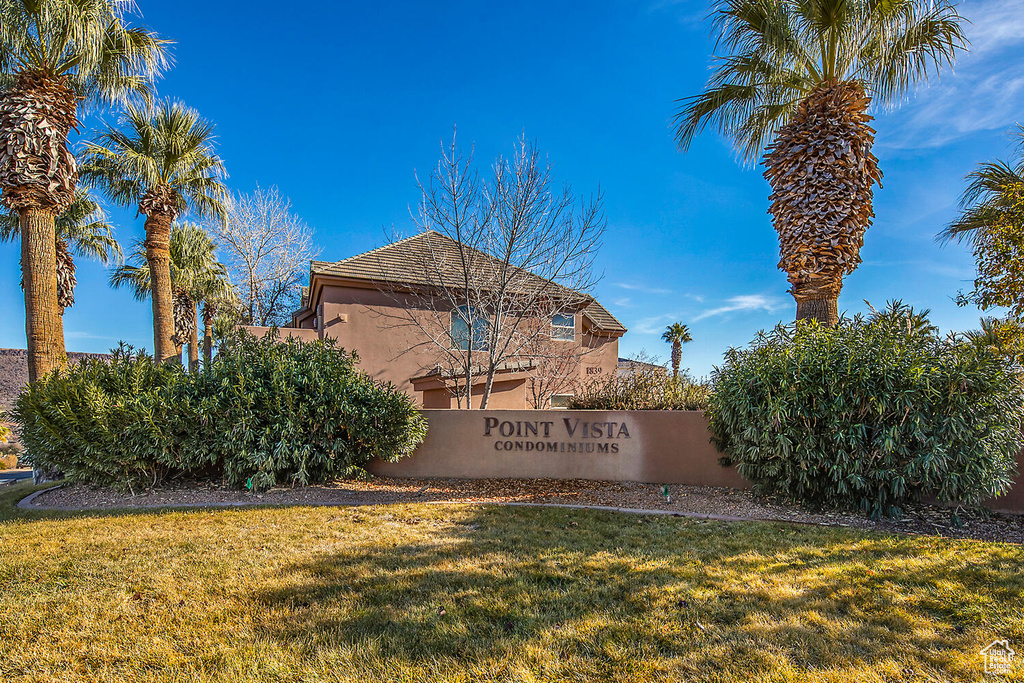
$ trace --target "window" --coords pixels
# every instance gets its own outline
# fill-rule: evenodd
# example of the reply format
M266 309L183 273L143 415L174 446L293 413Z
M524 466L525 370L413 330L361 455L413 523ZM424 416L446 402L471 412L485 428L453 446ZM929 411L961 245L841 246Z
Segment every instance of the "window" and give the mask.
M575 341L575 319L573 315L554 314L551 322L552 328L551 337L553 340L566 341Z
M477 310L468 306L459 306L452 311L451 328L451 337L456 347L462 350L487 351L488 321L487 317Z
M550 397L550 409L568 409L570 401L574 398L572 394L555 394Z

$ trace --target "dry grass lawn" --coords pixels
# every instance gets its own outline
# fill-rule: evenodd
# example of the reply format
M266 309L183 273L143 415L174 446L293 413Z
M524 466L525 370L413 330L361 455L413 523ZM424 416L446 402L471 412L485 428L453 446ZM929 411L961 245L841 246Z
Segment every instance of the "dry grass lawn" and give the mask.
M895 537L833 529L761 523L737 524L576 510L420 504L382 507L260 509L65 515L17 512L11 504L32 488L0 487L0 681L360 681L833 681L837 682L986 680L978 650L997 637L1024 647L1024 551L1020 546L929 538ZM1024 680L1024 666L1006 679Z

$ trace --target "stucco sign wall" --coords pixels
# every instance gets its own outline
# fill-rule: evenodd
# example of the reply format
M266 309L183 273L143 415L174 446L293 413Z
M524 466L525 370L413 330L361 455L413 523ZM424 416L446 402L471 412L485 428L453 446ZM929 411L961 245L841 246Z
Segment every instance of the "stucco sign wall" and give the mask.
M391 476L479 478L527 478L586 479L742 487L747 484L730 468L723 468L718 462L720 455L710 443L706 421L702 413L675 411L491 411L425 410L429 425L427 438L414 455L397 463L375 463L370 467L374 473Z

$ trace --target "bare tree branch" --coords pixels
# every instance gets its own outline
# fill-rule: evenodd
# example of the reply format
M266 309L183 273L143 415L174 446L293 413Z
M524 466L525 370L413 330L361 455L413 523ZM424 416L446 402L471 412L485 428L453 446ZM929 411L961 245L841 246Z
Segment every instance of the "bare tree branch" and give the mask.
M481 407L487 407L497 373L508 370L527 373L531 380L532 403L538 406L579 372L579 360L587 351L575 336L567 342L564 327L557 331L551 324L555 315L576 316L593 300L589 293L598 280L592 266L605 226L600 192L588 199L576 198L568 185L556 189L549 164L542 160L535 144L519 139L511 158L499 157L491 167L491 177L482 182L473 164L472 154L463 155L454 136L425 184L416 178L422 196L413 220L420 234L426 237L398 273L392 263L379 260L384 279L379 288L401 304L380 312L387 326L413 326L423 341L413 348L433 347L437 355L436 374L449 385L460 407L472 408L471 386L484 379Z
M215 239L236 287L243 314L249 324L265 326L285 324L300 304L300 286L311 262L320 252L314 248L313 232L300 217L292 213L290 200L281 196L276 186L266 191L258 187L253 193L235 195L227 204L227 219L222 223L212 222L207 227Z

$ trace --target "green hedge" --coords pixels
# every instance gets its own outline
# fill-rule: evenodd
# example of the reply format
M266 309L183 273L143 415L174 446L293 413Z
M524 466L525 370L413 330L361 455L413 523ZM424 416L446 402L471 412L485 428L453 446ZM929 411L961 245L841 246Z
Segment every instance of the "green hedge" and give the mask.
M173 399L179 406L183 431L175 436L181 445L175 467L189 471L221 462L228 483L262 490L283 482L305 484L364 473L363 469L374 457L392 461L411 453L425 436L426 423L409 396L358 371L356 357L337 350L333 340L306 343L293 339L278 341L269 336L258 340L249 334L238 334L227 342L214 366Z
M149 359L122 345L108 362L90 360L29 386L18 399L12 415L20 429L27 461L40 468L61 470L70 481L127 488L154 483L174 474L222 476L229 484L263 490L279 483L309 484L361 473L372 458L394 460L410 453L425 435L426 423L407 395L358 371L356 357L336 348L333 339L306 343L291 339L278 341L276 333L259 340L242 331L226 340L212 366L196 376L184 373L179 367L155 367Z
M51 374L29 386L17 399L11 415L18 428L25 451L24 459L34 467L47 471L60 470L70 481L123 488L158 482L165 476L166 426L176 418L172 408L165 400L168 390L186 379L180 371L155 366L148 357L123 344L113 354L110 362L94 359L86 359L62 372Z
M899 516L906 503L933 496L943 503L972 505L1008 491L1016 471L1015 458L1022 445L1022 384L1014 366L988 348L960 336L941 336L925 317L896 302L884 311L844 321L834 330L811 322L781 327L760 336L749 348L729 350L723 366L714 370L708 412L716 444L736 466L740 474L761 489L823 507L857 507L873 515Z

